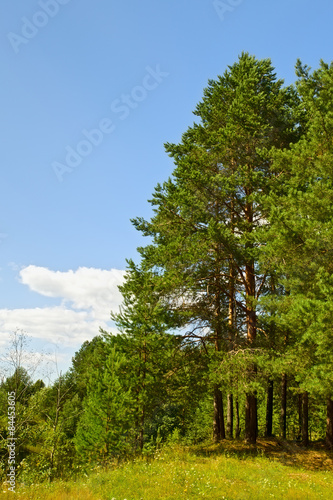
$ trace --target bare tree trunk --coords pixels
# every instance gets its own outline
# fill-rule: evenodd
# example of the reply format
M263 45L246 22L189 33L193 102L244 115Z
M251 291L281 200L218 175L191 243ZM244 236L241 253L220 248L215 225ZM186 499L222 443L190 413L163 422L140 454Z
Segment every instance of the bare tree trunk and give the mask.
M245 266L246 310L247 334L247 339L249 344L253 344L256 338L256 314L254 300L256 296L255 277L254 261L252 260L247 262ZM246 394L245 427L245 438L248 443L256 444L257 434L257 400L255 394ZM253 216L253 204L248 202L247 201L245 208L245 217L249 227L248 231L252 232ZM252 243L247 245L249 250L253 247ZM256 367L254 366L251 373L256 372ZM252 193L246 191L247 196Z
M223 399L221 391L219 387L216 384L214 387L214 422L213 429L214 441L217 442L225 438L224 410L223 405ZM215 310L215 351L221 351L222 337L221 309L222 295L218 276L219 272L219 264L216 269L216 273ZM219 263L219 258L217 260Z
M228 403L227 412L227 435L229 439L233 439L233 396L232 394L228 394L227 399L227 405Z
M246 396L245 422L245 441L251 444L255 444L256 442L258 425L257 420L257 399L255 394L248 393ZM248 370L248 374L249 378L254 376L252 375L256 373L257 369L254 364L251 369ZM250 341L254 340L254 337L250 336ZM250 329L253 335L252 325Z
M327 403L327 415L326 436L326 445L328 449L332 450L333 448L333 400L328 398Z
M255 393L246 393L245 418L245 441L250 444L255 444L256 442L258 430L257 413L257 398ZM251 368L248 369L248 376L250 379L254 378L257 372L257 367L253 364Z
M256 315L255 306L253 302L256 296L255 277L254 260L250 260L246 263L245 267L246 309L247 335L247 340L251 343L255 341L256 335ZM253 215L253 207L252 203L246 203L245 210L245 217L249 227L248 231L252 233ZM248 243L245 247L250 250L254 247L252 243ZM249 193L245 193L248 195Z
M273 384L273 380L269 380L268 383L267 394L266 415L265 436L266 437L272 437L273 423L273 391L274 387Z
M302 399L302 394L298 394L298 426L297 440L299 441L301 440L302 432L302 422L303 418Z
M247 394L246 397L245 426L246 424L245 431L245 438L247 443L254 444L256 443L257 433L257 399L255 395L251 394Z
M229 335L229 349L234 349L235 333L235 316L236 312L235 301L235 271L233 262L231 254L229 261L229 308L228 313ZM233 439L233 423L234 419L233 404L233 396L230 392L227 397L227 436L229 439ZM232 233L233 231L233 218L234 214L233 212L234 204L233 200L231 200L231 219Z
M283 373L282 377L281 388L281 409L280 432L281 436L285 439L286 439L287 419L287 375Z
M214 437L214 442L218 442L225 439L224 411L223 406L223 401L222 394L219 388L215 385L214 392L214 425L213 429Z
M241 429L240 428L239 408L239 403L237 398L235 405L236 413L236 418L235 435L235 436L237 440L240 436Z
M307 447L309 444L309 440L308 419L308 394L307 392L303 392L302 397L302 442L303 446Z
M253 303L255 296L255 278L254 263L252 262L245 266L246 292L246 311L247 333L247 340L251 343L255 342L256 336L256 312Z
M235 292L235 283L236 275L233 260L231 254L229 261L229 304L228 313L229 335L229 343L230 349L234 348L235 339L236 315ZM233 216L231 214L231 225L233 220ZM233 208L233 202L232 205Z

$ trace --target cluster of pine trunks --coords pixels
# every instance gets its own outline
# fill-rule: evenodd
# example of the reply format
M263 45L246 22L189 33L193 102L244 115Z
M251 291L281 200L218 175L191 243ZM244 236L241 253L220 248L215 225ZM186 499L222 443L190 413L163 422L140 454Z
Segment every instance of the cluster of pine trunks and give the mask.
M239 405L237 399L235 402L232 394L227 394L227 422L225 428L223 397L221 390L216 386L214 390L214 440L218 442L227 438L231 439L240 437L240 432ZM255 395L250 394L246 396L245 414L245 441L250 444L255 444L258 436L257 399ZM309 398L307 392L303 392L299 397L299 438L303 446L307 447L309 444ZM281 384L280 436L284 439L287 439L287 376L283 374ZM269 438L273 436L273 405L274 385L272 380L268 382L266 405L266 410L265 433L264 437ZM333 450L333 400L327 399L326 445L328 449ZM235 425L235 434L234 431L234 423Z

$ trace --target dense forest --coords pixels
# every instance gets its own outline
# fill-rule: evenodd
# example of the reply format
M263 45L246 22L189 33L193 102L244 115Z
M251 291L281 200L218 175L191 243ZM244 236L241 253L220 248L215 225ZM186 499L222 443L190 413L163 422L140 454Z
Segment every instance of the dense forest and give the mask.
M138 217L131 222L147 239L147 245L138 249L138 255L129 260L125 280L121 288L123 302L119 312L110 314L120 333L113 335L103 330L91 341L85 342L73 358L71 368L50 386L34 381L25 367L17 361L12 374L3 379L0 387L1 409L1 473L6 477L8 465L8 425L7 405L8 393L16 392L16 422L17 478L26 483L66 477L89 470L94 464L107 464L116 459L147 453L166 442L193 443L239 439L255 444L258 436L296 440L306 446L313 440L324 440L328 449L333 447L333 66L321 61L318 69L312 70L298 60L296 67L296 83L289 86L277 78L269 59L259 60L245 53L216 80L210 80L194 113L196 121L183 135L179 144L167 143L164 148L175 164L170 178L156 187L151 200L153 215L149 221Z

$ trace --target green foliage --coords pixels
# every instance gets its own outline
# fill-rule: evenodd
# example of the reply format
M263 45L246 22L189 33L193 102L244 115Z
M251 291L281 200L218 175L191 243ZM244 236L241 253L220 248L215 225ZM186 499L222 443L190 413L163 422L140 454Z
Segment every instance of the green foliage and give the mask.
M125 280L120 289L124 300L119 312L111 315L118 329L117 336L103 331L75 354L71 369L48 388L40 381L34 382L19 362L23 338L15 334L13 355L14 371L0 386L1 461L4 475L6 452L6 391L16 391L19 465L19 475L26 483L68 477L78 471L141 453L148 459L165 443L199 443L210 439L221 440L229 401L228 425L235 428L237 415L239 435L256 440L256 413L259 419L258 436L266 435L268 419L274 435L281 434L285 414L286 437L303 440L307 422L311 439L322 439L326 429L333 447L333 415L325 414L325 403L333 399L333 78L333 66L322 62L315 72L297 61L295 86L286 87L277 78L269 59L259 60L245 53L216 80L210 80L194 113L198 120L183 135L179 144L166 143L165 148L175 165L171 178L156 187L152 197L153 217L148 221L137 217L133 222L136 228L150 238L150 243L139 249L140 264L129 260ZM308 418L302 398L305 392L309 401ZM270 408L268 393L274 396Z
M75 498L83 498L87 500L106 500L115 499L152 500L161 499L165 500L194 499L202 498L212 500L221 500L225 499L242 500L247 497L256 500L264 500L270 497L280 500L317 499L330 500L332 496L332 485L333 475L331 458L321 450L305 452L297 446L283 445L275 440L268 443L259 442L257 450L239 443L226 443L222 446L209 446L183 447L173 444L156 452L153 459L146 457L121 464L108 470L97 469L80 480L69 482L59 482L49 485L35 485L30 488L20 488L19 493L21 499L38 500L42 498L46 500L71 500Z
M303 388L315 396L333 397L332 360L332 301L333 283L332 279L333 233L333 191L332 186L333 144L332 140L333 122L333 67L321 62L320 68L312 73L298 61L296 69L298 78L296 85L300 98L300 107L305 113L306 117L303 121L305 132L301 140L288 151L276 152L274 158L274 170L282 172L282 180L270 193L266 200L270 208L270 218L272 225L265 255L274 265L281 277L281 281L288 293L276 303L280 316L280 320L289 325L289 330L294 332L288 355L294 365L297 379Z
M104 462L111 458L129 451L129 437L133 422L133 418L131 410L132 400L130 391L125 389L121 379L121 374L124 369L125 358L113 348L109 352L103 369L95 369L91 374L87 389L87 395L83 402L83 412L79 422L74 442L80 456L89 456L89 461Z

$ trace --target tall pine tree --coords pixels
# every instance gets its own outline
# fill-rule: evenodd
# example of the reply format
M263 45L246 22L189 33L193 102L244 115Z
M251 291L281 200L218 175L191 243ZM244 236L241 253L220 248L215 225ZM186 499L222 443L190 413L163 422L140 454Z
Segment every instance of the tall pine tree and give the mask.
M184 325L191 326L192 334L213 344L217 352L228 350L231 345L251 349L256 346L257 328L256 303L265 283L265 273L259 272L258 264L261 234L265 228L266 217L261 204L261 196L268 191L273 176L268 152L272 147L279 148L286 147L297 138L292 110L295 105L295 92L290 88L283 88L282 80L277 80L269 60L259 61L247 54L242 54L237 62L215 81L211 80L194 114L202 119L185 133L180 144L166 144L166 150L174 160L176 166L171 179L156 188L152 202L156 215L148 222L138 218L134 222L137 228L153 238L153 243L140 250L143 258L158 269L164 280L165 291L171 308L180 312ZM249 442L255 442L257 429L255 392L248 392L246 400L246 437ZM214 432L216 441L225 437L223 399L220 387L216 386L214 392L215 421ZM256 368L253 363L248 366L249 377L255 377ZM233 316L239 319L237 329L230 322L230 309Z
M267 201L270 206L269 220L271 221L270 240L266 250L266 258L276 269L288 294L278 300L280 315L295 334L289 353L289 359L293 361L295 376L303 393L303 401L307 401L307 392L317 397L325 398L327 403L327 445L333 448L333 399L332 358L333 332L332 328L333 314L332 294L333 290L333 181L333 65L326 64L322 61L319 69L311 73L310 69L298 62L296 68L298 78L297 88L300 98L299 115L304 134L301 140L288 151L275 152L274 170L280 173L281 182L272 189ZM308 423L304 422L304 430L303 441L307 441L305 429Z

